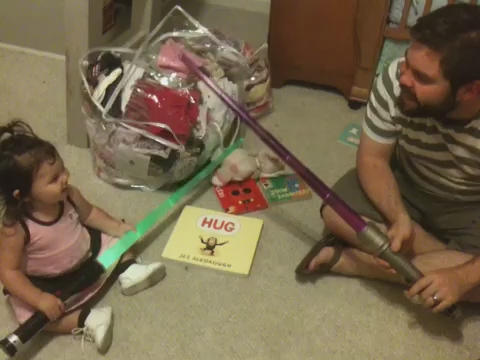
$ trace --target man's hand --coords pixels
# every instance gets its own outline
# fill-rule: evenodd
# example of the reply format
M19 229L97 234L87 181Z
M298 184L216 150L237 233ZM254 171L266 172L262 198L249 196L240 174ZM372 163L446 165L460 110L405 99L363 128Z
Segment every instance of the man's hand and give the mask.
M412 298L418 295L422 298L425 306L432 309L435 314L448 308L459 301L470 289L465 282L459 270L455 268L449 268L433 271L427 274L413 285L407 293L408 298Z
M405 213L398 216L396 220L392 223L387 233L387 234L391 240L391 248L393 252L400 252L406 254L411 250L415 236L413 223L408 214Z
M407 254L411 251L415 237L414 225L408 214L405 213L398 216L396 221L394 221L388 230L387 235L391 240L390 246L393 252L399 252L403 254ZM396 272L387 262L379 258L376 258L377 263L384 268L389 272L395 274Z

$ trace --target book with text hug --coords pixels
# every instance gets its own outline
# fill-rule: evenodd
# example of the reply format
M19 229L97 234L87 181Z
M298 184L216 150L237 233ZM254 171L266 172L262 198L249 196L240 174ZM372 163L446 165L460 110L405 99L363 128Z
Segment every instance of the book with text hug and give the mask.
M230 214L192 206L186 206L183 210L167 243L162 255L164 258L181 262L236 274L249 275L263 226L263 220Z
M269 203L283 203L309 199L312 198L312 191L301 177L296 174L288 174L270 178L260 178L259 183L266 198Z
M221 187L214 187L214 191L222 207L226 213L233 214L238 214L236 215L262 210L268 208L268 204L262 192L254 179L249 179L241 182L233 182Z

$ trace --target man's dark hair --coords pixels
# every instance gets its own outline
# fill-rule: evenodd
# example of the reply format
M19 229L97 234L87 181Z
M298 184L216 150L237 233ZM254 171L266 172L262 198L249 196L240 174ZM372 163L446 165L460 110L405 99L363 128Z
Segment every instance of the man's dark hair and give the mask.
M444 76L450 83L452 90L454 94L463 86L476 80L480 80L480 6L473 4L458 3L444 6L420 18L411 30L411 35L414 41L421 43L442 56L440 65Z

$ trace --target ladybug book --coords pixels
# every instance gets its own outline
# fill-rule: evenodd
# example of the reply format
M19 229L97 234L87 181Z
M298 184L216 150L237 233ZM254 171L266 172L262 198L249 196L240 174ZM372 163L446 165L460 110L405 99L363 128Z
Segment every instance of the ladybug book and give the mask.
M268 208L268 203L253 178L242 182L232 182L222 187L214 187L215 193L222 207L226 213L239 215Z
M263 226L263 220L243 216L233 215L192 206L185 206L165 247L162 256L167 259L241 275L249 275Z

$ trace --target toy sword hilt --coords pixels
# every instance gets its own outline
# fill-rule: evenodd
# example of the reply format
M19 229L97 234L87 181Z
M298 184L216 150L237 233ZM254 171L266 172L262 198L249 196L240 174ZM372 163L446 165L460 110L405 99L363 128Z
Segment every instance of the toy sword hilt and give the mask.
M424 275L406 258L402 255L391 250L389 238L373 223L369 222L366 228L357 233L357 237L366 250L373 255L387 262L408 285L412 285L422 278ZM451 318L456 319L461 316L461 312L459 306L453 305L442 312Z
M0 340L0 347L5 354L11 358L15 356L27 342L43 329L50 322L46 315L41 312L37 311L25 322L19 326L16 330ZM98 262L94 261L92 266L86 271L75 281L71 283L64 289L56 294L55 294L62 302L66 303L71 297L92 284L104 273L105 269Z

